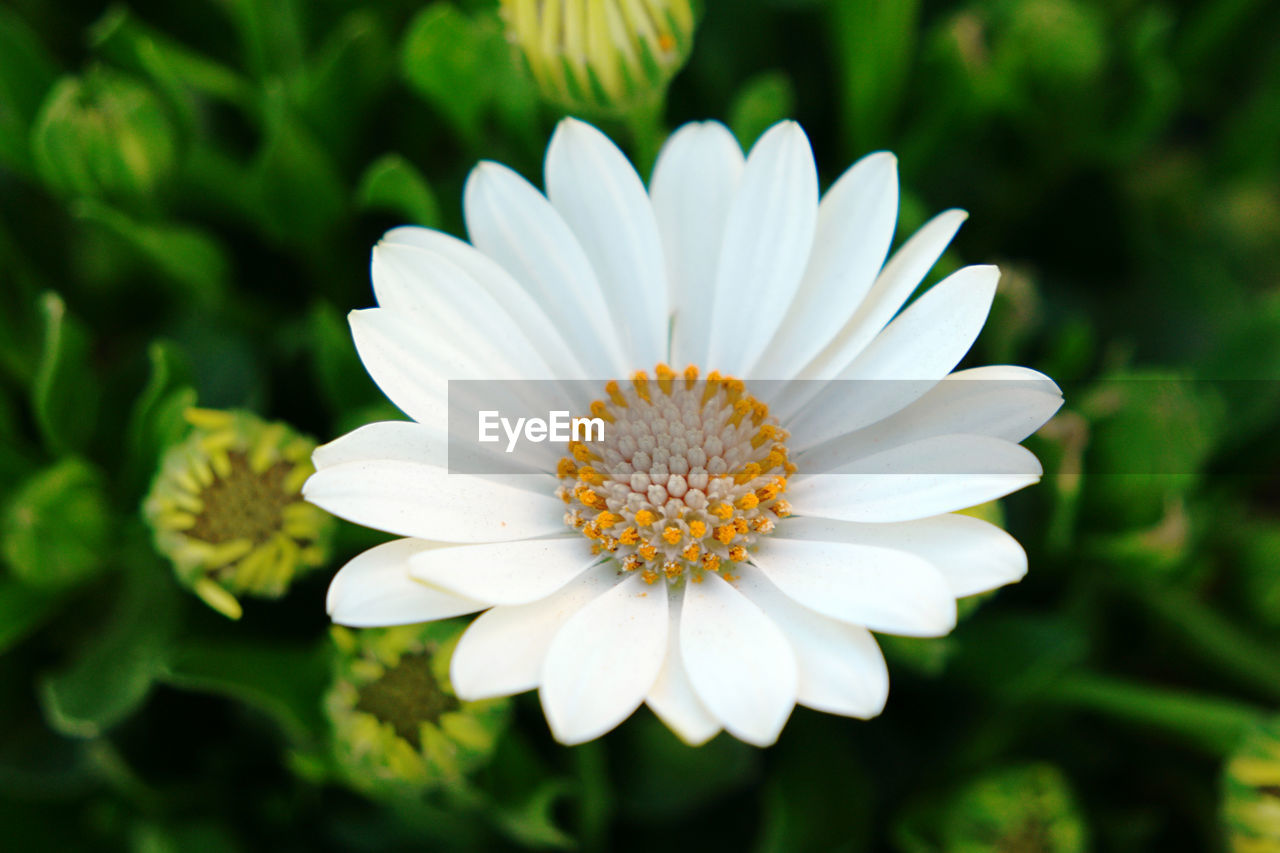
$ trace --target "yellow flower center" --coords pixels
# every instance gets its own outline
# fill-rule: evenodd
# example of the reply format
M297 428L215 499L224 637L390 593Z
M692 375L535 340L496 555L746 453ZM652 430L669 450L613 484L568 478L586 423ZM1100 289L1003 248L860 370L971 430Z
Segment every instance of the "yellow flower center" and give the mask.
M560 461L557 472L562 482L557 494L569 505L564 522L593 541L593 552L609 554L626 571L640 572L646 582L687 578L698 583L706 570L728 574L734 564L745 560L758 537L772 532L776 519L789 515L789 504L781 497L796 466L787 460L786 433L769 414L767 406L747 393L743 381L712 372L703 379L692 365L679 376L667 365L657 365L653 380L642 370L627 383L608 382L605 398L591 403L591 414L607 422L602 441L569 443L570 454Z

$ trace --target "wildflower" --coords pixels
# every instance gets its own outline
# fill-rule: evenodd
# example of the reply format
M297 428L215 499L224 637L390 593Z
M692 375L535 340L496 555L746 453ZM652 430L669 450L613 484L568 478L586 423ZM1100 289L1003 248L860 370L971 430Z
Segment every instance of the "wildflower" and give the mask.
M1024 367L990 367L951 373L983 327L999 274L993 266L962 268L899 311L953 236L965 214L949 210L927 224L884 265L897 215L896 161L884 152L859 160L818 203L817 174L806 136L792 121L774 126L745 157L727 129L716 123L686 125L662 149L649 193L619 150L590 125L566 119L547 152L547 196L501 165L482 162L467 181L464 206L471 245L428 228L391 231L374 251L373 280L379 307L350 315L356 347L376 383L414 422L373 423L318 449L306 498L342 517L407 537L398 548L366 553L342 569L332 583L328 612L342 625L388 625L482 611L459 643L450 675L460 697L478 699L538 689L551 730L565 744L597 738L646 702L686 742L701 743L722 729L752 744L771 744L796 703L838 714L868 718L882 711L889 685L885 663L871 631L914 636L946 635L956 623L956 599L1021 579L1027 559L1017 542L993 524L956 513L1038 481L1041 465L1018 443L1047 420L1062 402L1054 382ZM603 443L576 443L520 481L451 474L434 452L447 425L448 379L603 377L612 376L591 408L613 418ZM788 384L774 397L751 377L815 380ZM856 394L819 390L823 380L860 380Z
M509 702L502 700L463 702L454 694L448 678L449 662L463 626L441 622L356 632L335 626L332 633L335 649L335 679L324 703L333 728L333 748L338 764L355 787L371 792L427 788L456 779L486 762L508 717Z
M185 415L194 428L188 438L167 451L144 505L144 514L153 530L156 547L172 561L178 578L210 606L232 619L241 616L240 593L270 598L282 596L295 576L325 563L333 518L301 498L301 486L314 469L309 457L316 443L280 423L266 423L250 413L191 408Z

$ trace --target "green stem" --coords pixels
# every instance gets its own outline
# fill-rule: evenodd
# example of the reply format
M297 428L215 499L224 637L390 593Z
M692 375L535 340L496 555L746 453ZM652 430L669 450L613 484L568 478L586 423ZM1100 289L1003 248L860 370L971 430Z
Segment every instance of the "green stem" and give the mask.
M1246 732L1267 718L1266 710L1228 699L1132 683L1102 675L1080 673L1065 676L1053 684L1043 695L1046 700L1058 705L1097 712L1147 728L1158 729L1214 754L1224 756L1234 749Z

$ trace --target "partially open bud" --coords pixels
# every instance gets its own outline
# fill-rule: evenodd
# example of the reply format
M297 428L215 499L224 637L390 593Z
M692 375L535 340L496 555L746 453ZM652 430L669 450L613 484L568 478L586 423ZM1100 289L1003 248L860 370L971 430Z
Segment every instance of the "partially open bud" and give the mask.
M657 100L688 57L696 21L690 0L500 0L511 38L516 42L545 97L569 109L590 112L625 112L637 105Z
M465 702L457 698L449 681L450 660L466 623L449 621L356 631L336 626L331 630L335 648L335 680L324 702L333 730L333 753L337 764L353 787L371 794L396 794L429 788L456 780L487 762L508 719L510 704L506 699Z
M1280 849L1280 716L1254 729L1235 752L1227 765L1224 782L1224 817L1230 848L1233 853L1274 853Z
M234 619L242 614L237 594L276 598L284 593L296 575L324 564L333 522L330 516L301 498L301 485L314 470L310 457L316 443L280 423L268 423L249 413L190 408L185 415L195 429L186 440L167 451L144 507L144 514L153 529L156 547L172 561L179 580L215 609Z
M41 109L32 132L33 155L41 178L55 191L69 195L128 202L151 197L174 172L177 162L177 132L164 105L149 85L124 73L97 67L78 77L65 77L52 88Z

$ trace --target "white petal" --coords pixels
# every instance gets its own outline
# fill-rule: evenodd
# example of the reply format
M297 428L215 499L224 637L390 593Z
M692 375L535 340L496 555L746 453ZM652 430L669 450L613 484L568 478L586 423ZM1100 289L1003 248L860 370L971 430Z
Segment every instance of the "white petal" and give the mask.
M855 314L848 321L832 343L799 374L801 378L832 378L857 357L895 315L940 257L968 215L962 210L948 210L933 218L920 229L895 253L877 277L874 284Z
M547 598L523 605L495 607L483 613L466 629L453 654L450 678L458 698L470 701L515 694L536 688L539 684L548 649L556 634L569 618L618 582L618 574L612 564L606 563L593 567Z
M889 685L888 672L883 656L874 638L867 629L830 618L800 605L777 589L755 566L745 566L735 586L755 603L785 634L796 654L798 669L798 703L825 712L863 718L874 717L882 711L887 698Z
M665 724L686 743L692 746L702 745L720 731L720 725L698 699L685 669L680 649L680 614L686 584L671 590L669 602L670 611L667 653L661 670L646 699L646 703Z
M865 156L846 171L821 199L812 251L797 295L772 342L752 373L782 378L792 378L830 343L866 297L888 253L896 221L898 202L897 159L886 151Z
M799 451L882 420L920 398L953 369L971 347L987 318L1000 272L993 266L972 266L961 269L932 288L892 322L840 376L791 422L793 442Z
M479 470L502 470L514 472L508 475L487 475L485 479L536 493L539 497L551 494L557 486L557 480L543 470L521 465L525 454L505 454L501 444L479 444L474 441L474 436L466 436L467 441L457 441L450 447L442 429L407 421L387 421L368 424L313 450L312 459L318 470L356 462L381 462L396 461L442 468L449 464L452 471Z
M774 743L793 709L797 693L797 672L795 654L781 631L760 609L715 573L707 572L700 583L687 585L681 618L680 646L685 667L701 704L735 737L761 747Z
M773 537L856 544L906 551L927 560L946 578L952 595L958 598L985 592L1021 579L1027 571L1027 557L1020 544L1004 530L983 520L963 515L946 514L907 522L868 524L818 518L789 518L778 525Z
M1039 480L1043 470L1033 454L1019 445L984 436L950 435L921 440L853 462L830 473L799 478L787 489L789 499L797 515L867 522L905 521L960 510L1002 497Z
M641 180L620 150L595 127L568 117L559 123L549 146L545 166L548 197L574 233L592 265L619 334L625 337L632 364L652 366L667 359L668 302L663 249L652 207Z
M349 313L348 317L357 351L366 370L386 396L404 413L420 423L443 426L448 419L447 378L451 369L461 370L465 355L444 345L437 345L416 332L409 323L381 309L368 309Z
M633 367L624 356L608 308L589 261L568 225L548 200L523 178L504 166L486 161L474 168L466 184L464 204L467 227L473 244L504 267L545 310L584 365L594 365L613 376L626 376Z
M485 609L486 604L411 579L409 575L409 559L439 546L410 538L385 543L363 552L340 569L329 586L326 603L327 611L335 623L356 627L371 627L410 624L452 617Z
M434 584L457 594L499 605L522 604L544 598L571 581L601 559L591 553L586 539L576 533L570 537L447 547L423 553L410 560L410 574L418 580Z
M714 121L685 124L668 139L659 153L649 191L666 257L670 307L674 316L671 364L707 364L707 338L711 324L711 301L729 205L743 169L744 157L735 137L723 124Z
M723 372L739 375L757 359L775 333L798 288L812 246L816 222L818 195L816 169L807 137L795 122L781 122L766 132L751 150L727 217L715 285L707 362Z
M572 353L564 338L534 298L501 266L470 244L442 232L415 226L406 226L393 229L384 235L380 245L391 247L411 247L442 256L467 273L495 302L520 323L526 338L536 346L555 377L567 379L586 378L580 359Z
M392 459L433 465L444 460L443 434L417 423L406 421L385 421L367 424L335 440L318 447L313 451L312 460L317 468L322 469L353 462Z
M1056 385L1041 373L1025 368L994 366L960 371L946 377L918 400L888 418L864 428L833 439L800 454L806 471L821 472L900 445L944 434L984 435L1018 443L1038 429L1062 406L1063 399Z
M471 351L472 357L468 373L448 378L514 379L554 378L538 350L526 336L521 324L466 271L440 254L414 247L384 243L374 249L371 273L379 306L411 321L420 334L453 341L456 348Z
M437 466L394 460L349 462L318 471L304 483L303 497L333 514L352 522L404 536L447 542L489 542L532 538L563 532L564 504L555 498L474 476L449 474L446 469Z
M914 636L941 636L954 629L956 617L955 601L944 578L932 565L911 553L855 544L769 537L761 542L751 560L782 592L804 606L835 619L886 633Z
M542 676L539 696L554 737L568 746L594 739L616 727L640 705L656 679L666 655L668 624L668 601L664 588L647 584L635 573L574 614L557 633L548 650Z

